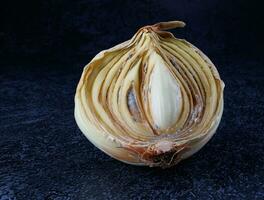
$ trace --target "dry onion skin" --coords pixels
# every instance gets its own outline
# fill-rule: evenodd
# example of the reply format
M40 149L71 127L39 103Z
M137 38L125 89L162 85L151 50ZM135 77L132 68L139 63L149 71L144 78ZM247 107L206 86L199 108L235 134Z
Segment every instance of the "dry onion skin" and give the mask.
M185 26L185 22L176 21L158 23L154 25L142 27L131 39L114 47L98 53L84 69L76 91L75 100L75 119L83 134L97 147L110 156L123 162L136 165L157 166L164 168L172 166L192 155L202 148L214 134L221 120L223 109L223 95L224 85L215 66L206 55L197 48L185 40L175 38L171 33L164 30Z

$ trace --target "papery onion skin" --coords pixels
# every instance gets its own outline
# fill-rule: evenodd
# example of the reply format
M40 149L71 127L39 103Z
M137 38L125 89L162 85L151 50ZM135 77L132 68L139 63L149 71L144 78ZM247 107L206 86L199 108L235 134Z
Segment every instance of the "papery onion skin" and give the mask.
M164 30L180 27L184 27L184 23L180 21L172 21L159 23L151 26L146 26L138 30L132 39L107 50L100 51L84 69L76 91L75 100L75 118L79 127L86 137L97 147L112 157L126 163L137 165L158 166L163 168L170 167L195 153L207 143L216 131L221 119L223 110L223 96L224 84L220 77L216 68L207 56L191 44L184 40L175 38L171 33Z

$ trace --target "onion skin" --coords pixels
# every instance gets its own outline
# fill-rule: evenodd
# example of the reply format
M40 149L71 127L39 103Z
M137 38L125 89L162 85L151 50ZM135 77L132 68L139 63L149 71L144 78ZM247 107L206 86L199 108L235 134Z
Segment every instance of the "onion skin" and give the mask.
M185 26L185 22L177 21L156 23L155 25L142 27L131 39L112 48L103 51L94 57L90 63L85 66L80 80L77 87L75 98L75 119L81 131L94 145L113 158L129 164L166 168L175 165L180 161L194 154L206 144L214 134L221 120L223 109L223 96L224 84L220 77L216 68L207 56L196 47L184 40L175 38L171 33L164 30Z

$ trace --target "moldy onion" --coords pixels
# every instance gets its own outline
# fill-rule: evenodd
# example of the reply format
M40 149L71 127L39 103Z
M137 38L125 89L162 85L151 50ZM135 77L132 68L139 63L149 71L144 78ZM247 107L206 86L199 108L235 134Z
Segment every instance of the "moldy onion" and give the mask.
M172 166L195 153L205 145L214 134L220 122L223 110L223 94L224 84L212 62L196 47L184 40L175 38L171 33L164 30L185 26L182 21L159 22L155 25L142 27L131 39L112 48L103 51L96 55L84 69L76 91L75 100L75 118L79 127L86 137L97 147L110 156L126 163L138 165L159 166L164 168Z

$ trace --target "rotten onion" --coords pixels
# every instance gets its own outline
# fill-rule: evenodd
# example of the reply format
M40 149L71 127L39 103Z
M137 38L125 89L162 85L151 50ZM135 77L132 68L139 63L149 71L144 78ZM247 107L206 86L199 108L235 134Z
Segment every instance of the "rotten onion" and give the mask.
M158 23L154 25L141 27L131 39L112 48L103 51L94 57L90 63L85 66L76 91L75 100L75 118L79 127L86 137L97 147L110 156L126 163L138 165L169 167L190 156L203 147L214 134L220 122L223 110L223 95L224 85L216 68L206 55L197 48L185 40L176 38L166 30L179 27L184 27L184 23L180 21Z

